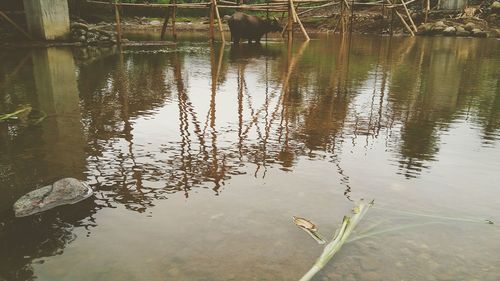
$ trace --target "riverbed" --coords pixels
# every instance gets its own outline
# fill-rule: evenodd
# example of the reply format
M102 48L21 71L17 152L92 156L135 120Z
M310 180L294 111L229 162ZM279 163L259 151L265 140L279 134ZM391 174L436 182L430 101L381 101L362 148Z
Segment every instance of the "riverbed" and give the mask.
M315 280L500 280L500 82L500 40L491 39L451 38L412 38L316 35L308 44L297 40L290 46L274 38L260 45L210 43L204 35L181 32L177 46L82 48L45 48L0 50L0 115L29 105L30 113L0 124L0 280L298 280L311 266L324 248L293 224L292 215L311 219L325 238L330 239L346 214L362 199L376 202L351 237L363 238L346 244ZM78 204L56 208L27 218L15 218L11 206L23 194L64 177L75 177L90 184L96 195Z

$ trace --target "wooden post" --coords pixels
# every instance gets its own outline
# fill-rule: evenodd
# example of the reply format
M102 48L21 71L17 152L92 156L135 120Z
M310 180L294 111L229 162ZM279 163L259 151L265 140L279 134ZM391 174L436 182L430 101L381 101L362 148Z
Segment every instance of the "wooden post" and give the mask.
M290 42L293 35L292 24L293 26L293 16L292 7L292 3L290 0L288 3L288 14L287 31L288 41Z
M117 36L117 40L118 44L121 44L122 39L121 30L120 16L118 4L118 1L115 1L115 16L116 24Z
M209 20L209 30L210 38L213 42L214 38L214 4L213 0L212 0L210 5Z
M12 20L4 13L1 10L0 12L0 16L2 17L8 22L16 29L21 33L28 38L28 39L33 40L31 36Z
M176 0L171 0L171 2L175 5L172 8L172 35L175 41L177 39L176 28L176 12L177 8L176 4Z
M161 33L160 40L165 40L166 30L167 28L170 15L170 8L169 6L166 10L166 12L162 28Z

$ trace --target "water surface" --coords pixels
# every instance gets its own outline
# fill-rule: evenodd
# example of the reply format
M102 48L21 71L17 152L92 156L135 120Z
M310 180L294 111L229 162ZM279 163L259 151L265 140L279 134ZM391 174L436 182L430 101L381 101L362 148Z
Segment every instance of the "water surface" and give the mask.
M500 188L500 40L451 38L320 37L307 44L297 42L289 47L276 39L259 46L210 44L205 37L182 36L177 47L59 48L25 50L0 50L0 115L30 104L32 111L14 121L0 123L0 280L299 280L323 249L290 221L293 214L314 220L325 237L330 237L357 199L375 199L376 204L358 228L358 233L377 231L383 233L346 244L330 264L318 275L318 280L500 280ZM23 194L63 177L73 177L90 182L96 196L76 205L61 207L27 218L15 219L10 206ZM497 226L409 215L393 210L458 218L492 219Z

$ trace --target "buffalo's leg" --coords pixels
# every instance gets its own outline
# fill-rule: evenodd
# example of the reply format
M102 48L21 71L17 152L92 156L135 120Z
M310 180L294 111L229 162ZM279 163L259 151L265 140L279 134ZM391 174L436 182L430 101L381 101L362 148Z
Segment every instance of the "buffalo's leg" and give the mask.
M233 36L232 41L233 39L233 44L238 45L239 44L240 38L236 36Z

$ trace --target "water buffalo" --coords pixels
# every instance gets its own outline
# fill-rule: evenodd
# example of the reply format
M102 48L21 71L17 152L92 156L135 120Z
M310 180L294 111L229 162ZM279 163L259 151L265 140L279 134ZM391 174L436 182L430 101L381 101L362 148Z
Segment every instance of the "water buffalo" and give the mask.
M265 34L269 32L276 32L281 31L281 26L276 18L270 19L262 19L259 17L242 13L240 12L235 12L228 20L228 24L230 29L232 40L234 44L239 44L240 39L248 39L248 43L255 41L256 43L260 43L261 37Z

